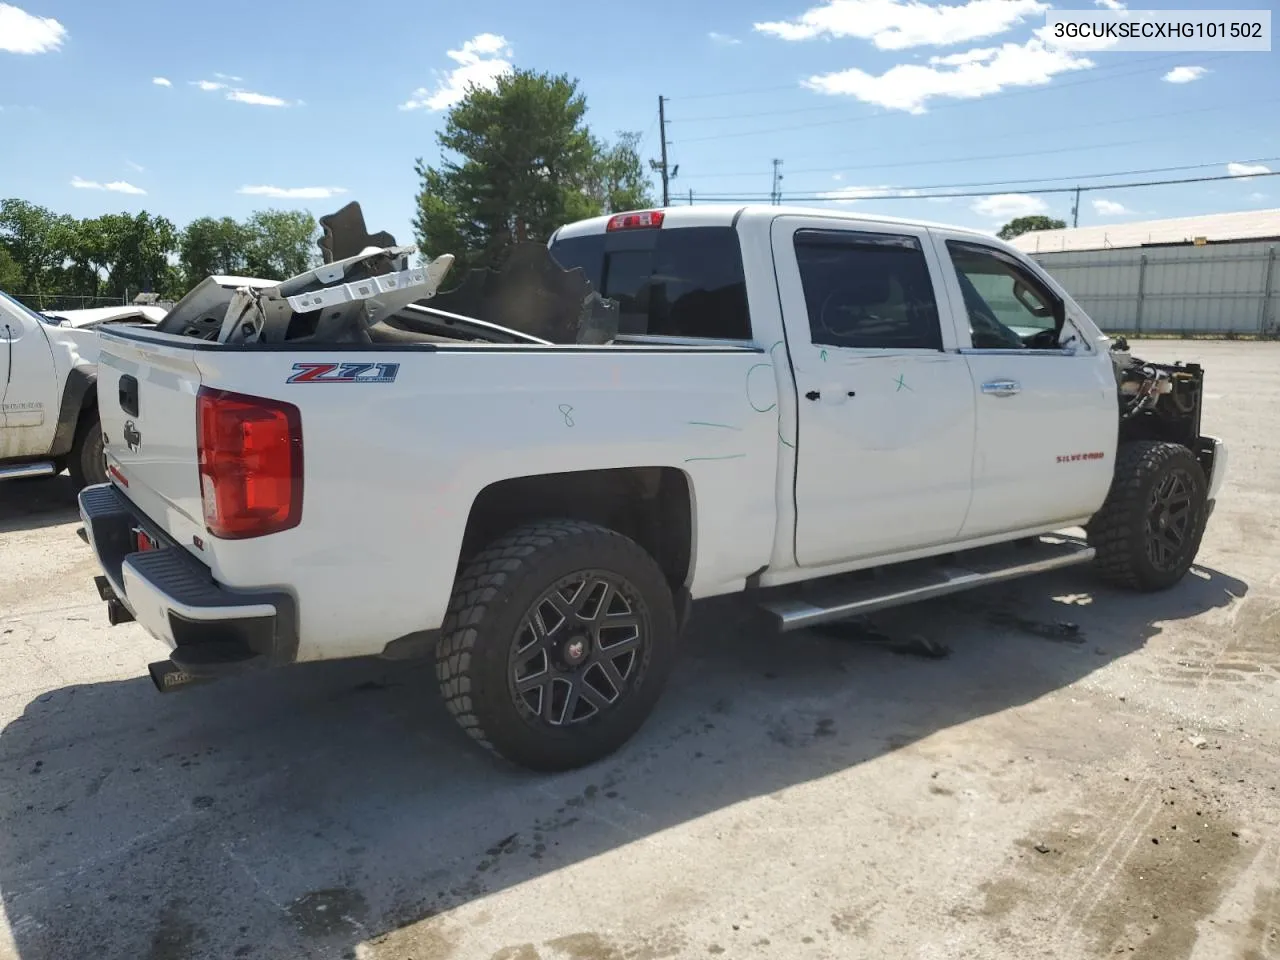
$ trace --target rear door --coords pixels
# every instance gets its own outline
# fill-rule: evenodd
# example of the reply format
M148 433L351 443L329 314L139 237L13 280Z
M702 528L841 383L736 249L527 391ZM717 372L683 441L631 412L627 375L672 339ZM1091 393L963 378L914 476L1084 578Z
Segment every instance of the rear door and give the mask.
M199 556L204 528L197 454L197 395L201 382L192 339L149 332L133 336L103 330L98 369L99 408L108 472L124 494L177 541Z
M1109 358L1099 355L1079 337L1073 339L1065 302L1032 268L1009 252L966 235L932 231L953 302L961 305L969 324L960 331L963 355L971 370L976 393L977 427L973 501L961 535L968 539L1080 519L1090 514L1107 494L1113 474L1118 425L1115 381Z
M939 264L926 230L807 216L776 218L771 233L788 350L795 373L798 413L795 553L800 566L819 566L932 546L953 539L964 521L970 495L974 426L974 395L967 364L959 353L949 311L938 309L945 302Z

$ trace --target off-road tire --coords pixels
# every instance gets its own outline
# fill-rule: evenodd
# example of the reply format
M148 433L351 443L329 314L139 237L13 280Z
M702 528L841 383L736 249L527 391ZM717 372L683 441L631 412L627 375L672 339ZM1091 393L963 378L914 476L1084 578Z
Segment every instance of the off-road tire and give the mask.
M677 623L671 590L661 569L651 555L628 537L594 524L567 519L539 521L516 528L488 545L471 560L457 579L436 651L437 677L446 707L466 733L479 744L515 764L537 771L561 771L588 765L614 752L640 728L657 703L676 655ZM510 659L520 626L541 596L562 579L586 569L625 578L644 610L649 639L642 662L637 654L637 674L616 703L587 720L556 728L522 712L510 677Z
M1207 484L1202 467L1192 451L1179 444L1155 441L1123 443L1118 449L1113 482L1103 506L1087 525L1088 543L1096 549L1095 568L1102 578L1111 584L1143 592L1159 591L1173 586L1183 578L1195 560L1207 522ZM1167 564L1156 564L1148 554L1149 523L1153 494L1174 474L1185 477L1190 498L1185 533Z
M106 469L100 419L94 411L83 416L78 424L70 453L67 459L67 467L72 480L77 490L86 486L106 482L108 478Z

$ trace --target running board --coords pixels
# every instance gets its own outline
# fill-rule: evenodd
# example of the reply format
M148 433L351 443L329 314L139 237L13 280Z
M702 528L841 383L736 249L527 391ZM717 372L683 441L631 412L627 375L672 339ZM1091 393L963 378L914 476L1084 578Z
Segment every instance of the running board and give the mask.
M56 472L54 463L44 462L26 463L8 466L0 466L0 480L19 479L53 476Z
M1088 562L1094 558L1096 551L1079 540L1051 536L949 556L945 561L935 560L882 568L869 577L865 573L833 577L800 585L799 592L785 587L786 595L774 594L759 605L777 619L779 630L786 632L867 614L872 612Z

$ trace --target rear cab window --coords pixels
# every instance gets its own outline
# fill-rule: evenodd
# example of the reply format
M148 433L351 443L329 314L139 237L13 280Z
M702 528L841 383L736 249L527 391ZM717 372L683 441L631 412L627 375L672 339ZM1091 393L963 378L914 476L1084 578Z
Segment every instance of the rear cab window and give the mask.
M566 269L581 268L596 291L620 304L619 335L745 341L752 338L741 249L737 231L731 226L694 226L628 230L555 239L549 248L554 259Z

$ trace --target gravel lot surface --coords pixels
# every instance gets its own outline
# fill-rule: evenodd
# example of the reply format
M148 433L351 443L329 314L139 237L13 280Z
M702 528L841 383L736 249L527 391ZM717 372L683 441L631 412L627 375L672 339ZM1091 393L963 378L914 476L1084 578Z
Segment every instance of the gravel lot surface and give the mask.
M634 742L606 763L568 775L538 778L485 757L452 727L425 668L367 661L310 665L160 696L144 676L165 649L134 624L109 629L66 479L0 484L0 960L352 957L405 960L650 960L662 958L1051 958L1140 957L1156 960L1280 959L1280 343L1153 342L1134 346L1148 358L1200 360L1208 369L1205 429L1230 443L1230 475L1194 573L1170 593L1139 597L1099 587L1086 570L1068 571L886 614L877 622L890 636L922 635L951 649L946 659L928 659L808 633L771 636L736 602L715 601L696 612L685 656L658 711Z

